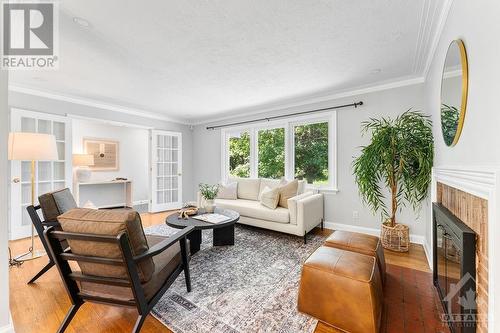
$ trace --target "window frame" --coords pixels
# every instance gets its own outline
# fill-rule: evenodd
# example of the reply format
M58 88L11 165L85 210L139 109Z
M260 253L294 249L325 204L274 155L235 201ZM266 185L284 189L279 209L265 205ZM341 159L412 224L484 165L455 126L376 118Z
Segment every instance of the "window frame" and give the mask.
M266 130L278 128L284 128L285 132L285 179L290 180L295 179L295 134L294 129L296 126L327 122L328 124L328 169L329 171L328 184L320 185L307 184L307 189L318 190L324 192L337 192L338 167L337 148L338 141L337 132L337 115L336 111L330 111L321 113L300 116L292 118L287 118L261 123L248 124L239 126L234 126L221 129L221 179L226 180L230 177L229 168L229 139L231 134L244 132L248 132L250 136L250 178L258 178L258 132L261 130Z

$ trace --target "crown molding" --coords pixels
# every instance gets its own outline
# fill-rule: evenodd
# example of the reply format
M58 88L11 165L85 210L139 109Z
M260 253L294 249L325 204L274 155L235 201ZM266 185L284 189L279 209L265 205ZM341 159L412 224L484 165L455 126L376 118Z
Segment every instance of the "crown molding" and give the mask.
M51 91L47 91L34 88L17 84L9 84L9 91L31 95L65 102L107 110L139 117L166 121L185 125L189 125L190 123L174 117L171 117L137 108L132 108L113 103L109 103L93 99L80 97L78 96L63 94Z
M198 121L191 122L193 126L201 125L228 120L251 114L252 116L256 116L270 112L283 111L292 108L297 108L309 106L316 103L327 103L338 99L376 92L386 90L413 85L421 84L425 82L424 77L404 77L388 81L383 81L370 85L360 86L353 89L341 91L331 94L316 97L304 98L297 102L283 103L272 107L264 105L239 110L228 115L215 118L208 118Z
M427 78L428 73L436 52L446 22L453 2L453 0L444 0L444 2L438 20L436 31L430 42L429 50L426 58L422 73L423 78Z
M423 3L417 40L413 72L417 75L426 76L435 54L453 0L443 0L440 2L429 0L425 0Z

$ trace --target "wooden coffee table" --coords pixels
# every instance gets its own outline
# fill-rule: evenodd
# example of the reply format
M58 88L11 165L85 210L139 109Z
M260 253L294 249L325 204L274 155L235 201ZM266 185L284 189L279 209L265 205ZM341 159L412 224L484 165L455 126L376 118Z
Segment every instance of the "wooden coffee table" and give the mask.
M202 230L213 229L213 246L221 246L234 245L234 224L238 221L240 216L238 212L226 209L215 208L214 214L215 213L227 216L229 219L223 222L214 224L191 218L185 219L179 218L177 213L167 217L166 222L167 225L174 228L182 229L189 226L194 226L196 229L187 236L190 242L190 247L192 255L199 251L202 239ZM200 209L198 214L203 214L206 212L202 209Z

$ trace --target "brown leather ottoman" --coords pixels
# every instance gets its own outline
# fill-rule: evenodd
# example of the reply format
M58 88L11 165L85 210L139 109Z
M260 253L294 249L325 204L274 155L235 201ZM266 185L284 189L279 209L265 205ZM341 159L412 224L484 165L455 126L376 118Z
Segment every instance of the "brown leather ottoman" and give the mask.
M336 230L326 240L324 245L350 251L368 255L376 257L383 284L385 284L386 270L386 266L383 247L378 237L371 235L353 232Z
M298 299L298 310L310 315L327 324L344 331L354 333L379 332L383 306L382 284L375 258L371 256L330 247L322 246L315 251L306 261L303 266Z

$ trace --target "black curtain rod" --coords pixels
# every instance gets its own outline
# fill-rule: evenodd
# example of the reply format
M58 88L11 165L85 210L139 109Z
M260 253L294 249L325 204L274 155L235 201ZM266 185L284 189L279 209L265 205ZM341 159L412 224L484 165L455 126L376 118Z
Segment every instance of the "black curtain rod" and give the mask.
M325 111L344 108L351 107L357 108L358 106L362 106L364 102L360 101L358 102L330 107L300 112L283 115L274 116L263 118L257 119L238 122L231 123L206 127L207 130L214 130L220 128L228 127L246 124L265 121L269 121L277 119L285 118L302 115Z

